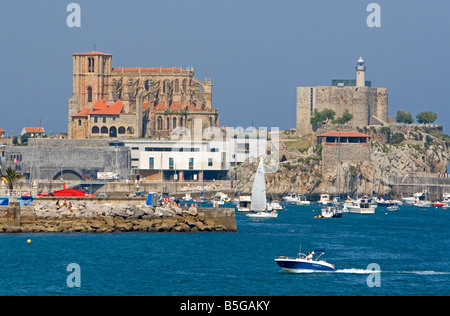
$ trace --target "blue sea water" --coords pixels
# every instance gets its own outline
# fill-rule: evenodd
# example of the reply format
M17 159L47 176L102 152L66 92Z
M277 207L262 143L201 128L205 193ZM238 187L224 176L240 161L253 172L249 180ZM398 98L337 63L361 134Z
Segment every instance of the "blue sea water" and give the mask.
M432 208L425 212L415 207L402 207L399 212L389 212L379 207L374 215L345 214L339 219L318 219L313 217L319 214L319 206L288 206L287 210L280 211L277 219L250 220L242 213L236 213L238 233L129 233L93 234L0 234L0 295L127 295L200 296L278 296L330 295L450 295L450 211ZM302 253L317 248L325 248L325 259L336 266L336 272L296 274L285 273L273 260L279 256L296 256L301 243ZM74 263L80 266L81 286L72 288L67 285L67 279L72 271L67 272L67 265ZM367 281L373 271L367 268L373 262L381 268L378 286L369 287Z

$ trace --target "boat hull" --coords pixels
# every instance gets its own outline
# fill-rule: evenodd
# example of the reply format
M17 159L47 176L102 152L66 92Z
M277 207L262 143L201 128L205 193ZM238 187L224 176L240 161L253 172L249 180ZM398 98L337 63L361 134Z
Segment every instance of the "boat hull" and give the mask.
M255 213L252 213L246 214L247 217L252 218L277 218L278 214L274 212L259 212Z
M291 258L283 257L274 260L281 268L287 272L293 273L312 272L331 272L335 271L335 267L331 264L324 261L319 261L309 260L297 258Z
M363 214L373 214L375 213L375 209L373 208L359 208L357 207L347 206L348 213Z

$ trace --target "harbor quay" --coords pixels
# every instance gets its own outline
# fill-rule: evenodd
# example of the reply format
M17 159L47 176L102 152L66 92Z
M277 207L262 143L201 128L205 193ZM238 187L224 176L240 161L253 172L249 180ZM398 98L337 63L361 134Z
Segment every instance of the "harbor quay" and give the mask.
M166 203L161 206L147 205L146 200L142 198L98 198L76 197L42 197L34 200L32 205L22 206L18 203L10 202L10 206L0 206L0 233L109 233L134 232L237 232L234 208L213 208L198 207L194 202L185 207L181 207L174 203Z

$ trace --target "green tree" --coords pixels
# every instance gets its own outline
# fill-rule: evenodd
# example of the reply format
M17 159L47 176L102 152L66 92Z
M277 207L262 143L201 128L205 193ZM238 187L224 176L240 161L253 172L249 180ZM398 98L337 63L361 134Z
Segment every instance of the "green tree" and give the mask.
M410 112L402 111L404 110L399 110L398 112L397 110L396 121L398 123L412 124L414 121L414 120L411 113Z
M416 118L418 123L423 124L429 124L435 122L438 116L437 114L430 111L427 111L417 114Z
M320 111L315 110L313 115L310 120L311 125L316 125L324 123L328 123L329 121L334 119L335 113L333 110L329 109L323 109L325 110L318 112Z
M3 173L2 171L1 180L6 183L7 183L9 190L13 190L14 188L15 183L19 181L23 176L17 172L18 171L9 167L3 175Z
M353 115L346 110L345 110L341 117L337 118L332 121L333 124L346 124L348 122L353 119Z
M31 135L30 133L26 133L22 135L21 134L20 141L21 139L21 144L24 145L28 143L28 139L32 136Z

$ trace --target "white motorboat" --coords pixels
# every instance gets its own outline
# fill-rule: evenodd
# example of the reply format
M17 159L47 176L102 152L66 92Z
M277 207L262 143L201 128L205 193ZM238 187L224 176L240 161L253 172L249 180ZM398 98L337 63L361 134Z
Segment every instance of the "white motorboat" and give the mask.
M261 157L255 177L252 189L251 204L250 208L252 212L245 215L250 218L276 218L278 215L276 210L269 211L267 207L267 203L265 183L265 177L263 160Z
M188 202L193 201L193 199L190 193L186 193L184 197L183 196L182 201Z
M444 193L443 196L443 202L447 204L447 206L450 206L450 193Z
M249 196L240 196L238 199L238 204L237 208L239 212L249 212L250 210L251 201L251 197Z
M214 196L212 201L214 205L224 205L225 202L231 202L231 201L227 195L221 192L219 192Z
M283 196L283 200L289 203L292 203L296 205L310 205L311 203L312 202L308 201L305 195L301 194L292 193L284 197Z
M274 261L285 271L294 273L311 272L331 272L335 271L335 266L323 260L317 260L324 254L324 250L320 249L317 249L311 252L310 252L308 256L302 253L298 253L297 257L287 257L281 256ZM322 253L315 259L313 259L313 255L317 252Z
M388 211L393 212L399 211L399 206L397 205L391 205L393 206L388 206L387 209Z
M276 218L278 217L278 213L274 210L269 212L268 210L266 211L261 211L254 213L249 213L245 215L249 218L257 219L260 218L260 219L267 218Z
M271 202L267 204L267 208L273 210L282 210L283 208L279 203L278 201L271 201Z
M412 197L407 197L402 199L403 203L404 203L407 205L414 205L420 201L424 201L429 194L429 191L424 191L420 192L414 193Z
M332 203L332 201L329 194L321 194L320 198L318 202L319 205L331 205Z
M414 205L420 208L430 208L432 207L432 203L430 201L426 201L420 200L416 202L415 201Z
M343 213L344 212L337 207L333 206L328 206L330 207L323 208L321 211L321 218L341 218Z
M371 200L366 196L363 197L359 199L353 200L351 204L347 204L346 207L349 213L364 214L373 214L375 213L375 209L371 203Z

